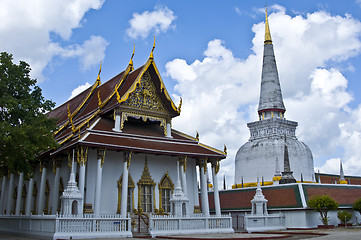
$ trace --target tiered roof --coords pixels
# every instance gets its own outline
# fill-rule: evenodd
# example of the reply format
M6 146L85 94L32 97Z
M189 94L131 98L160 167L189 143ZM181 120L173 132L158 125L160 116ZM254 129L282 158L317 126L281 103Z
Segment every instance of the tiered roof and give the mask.
M71 148L78 145L100 148L113 149L119 151L128 151L176 156L203 157L221 159L226 157L226 153L200 143L197 139L172 129L171 138L165 136L161 126L157 120L162 119L168 120L180 115L181 103L177 108L169 95L162 80L151 53L150 57L144 65L134 70L132 58L125 70L101 85L99 74L95 83L90 87L75 97L69 100L49 113L48 117L57 119L58 130L55 134L55 138L59 143L61 147L46 154L52 156L67 152ZM135 114L146 113L146 118L135 119L133 114L126 119L122 119L122 131L114 131L115 112L124 109Z

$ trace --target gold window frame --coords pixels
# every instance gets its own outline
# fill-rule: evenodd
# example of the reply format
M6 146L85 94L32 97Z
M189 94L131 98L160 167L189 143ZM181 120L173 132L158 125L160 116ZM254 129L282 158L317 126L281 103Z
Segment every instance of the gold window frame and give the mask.
M117 182L118 194L117 215L118 214L120 214L121 210L121 200L122 184L123 174L122 174ZM135 184L130 174L128 174L128 189L131 188L132 188L132 201L131 203L132 209L136 209L134 207L134 192ZM127 206L128 204L128 199L127 201Z
M174 185L167 171L162 178L159 184L158 183L159 195L159 210L162 212L166 211L164 210L162 206L163 201L162 192L164 190L171 190L171 193L173 193L174 187Z

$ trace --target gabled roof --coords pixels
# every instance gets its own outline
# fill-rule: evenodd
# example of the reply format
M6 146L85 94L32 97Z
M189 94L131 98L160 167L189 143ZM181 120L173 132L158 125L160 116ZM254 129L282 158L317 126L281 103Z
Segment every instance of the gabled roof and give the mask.
M144 65L134 70L132 59L126 69L105 83L101 84L99 76L97 80L92 86L73 98L69 100L49 113L48 116L52 118L56 118L59 128L55 135L55 139L59 142L60 147L48 154L55 155L78 144L96 147L102 147L119 150L131 150L139 152L173 155L181 155L216 158L221 159L225 158L225 154L218 150L199 143L196 139L190 137L172 129L172 138L165 137L159 129L159 126L152 127L149 122L147 129L143 127L138 129L131 124L121 132L113 132L114 122L112 119L114 110L121 106L123 106L136 89L140 86L143 75L147 74L152 82L153 89L166 113L167 118L172 118L180 115L180 106L176 107L165 87L155 63L152 54Z

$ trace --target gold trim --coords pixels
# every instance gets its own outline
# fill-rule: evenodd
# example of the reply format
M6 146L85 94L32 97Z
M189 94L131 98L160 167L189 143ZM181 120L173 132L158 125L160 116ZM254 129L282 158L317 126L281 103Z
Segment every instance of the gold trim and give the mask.
M100 85L101 84L100 75L102 67L102 63L100 60L100 66L97 78L98 85Z
M128 162L127 163L127 169L129 169L130 163L131 161L132 151L128 152L124 152L124 161Z
M76 148L77 156L77 162L81 165L79 166L83 166L85 165L87 161L88 147L84 146L79 146Z
M148 163L147 156L146 154L145 158L145 162L144 167L141 178L140 179L137 184L138 186L138 208L141 209L141 194L142 186L153 186L153 203L152 205L154 209L155 207L156 202L155 199L155 186L156 184L152 178L149 172L147 161Z
M106 150L105 148L103 149L98 149L97 152L97 159L100 159L101 161L101 167L103 166L105 158L105 154Z
M208 158L201 158L199 161L199 166L204 168L204 174L206 174L207 170L207 162Z
M151 116L143 114L129 112L127 111L123 111L121 114L121 119L120 130L122 130L124 126L125 121L129 120L128 119L128 117L132 117L136 119L142 119L145 123L147 120L154 121L158 121L160 122L160 126L163 127L164 133L166 136L167 132L166 119L164 118Z
M184 156L179 158L179 162L180 166L183 166L183 171L185 174L186 170L187 156Z

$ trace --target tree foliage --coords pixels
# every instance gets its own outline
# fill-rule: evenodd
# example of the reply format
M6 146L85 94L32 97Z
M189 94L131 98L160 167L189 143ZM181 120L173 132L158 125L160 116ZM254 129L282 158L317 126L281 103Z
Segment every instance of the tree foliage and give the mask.
M354 210L359 212L361 215L361 198L358 199L354 202L353 207Z
M352 217L352 213L348 212L350 211L343 210L341 210L337 212L337 216L341 223L344 224L345 224L350 221Z
M338 204L336 201L327 195L322 195L320 196L313 196L308 202L308 207L309 207L320 213L321 217L321 220L324 225L328 225L329 218L328 217L328 211L333 210L337 210L339 205Z
M17 65L12 62L12 55L2 51L0 54L0 89L1 93L0 98L0 165L3 175L8 171L13 172L21 172L28 173L32 171L31 168L32 164L37 162L40 153L58 145L53 138L53 132L56 128L55 120L47 118L45 113L49 111L55 106L54 102L44 99L41 89L36 84L36 79L30 79L30 66L26 62L22 61Z

